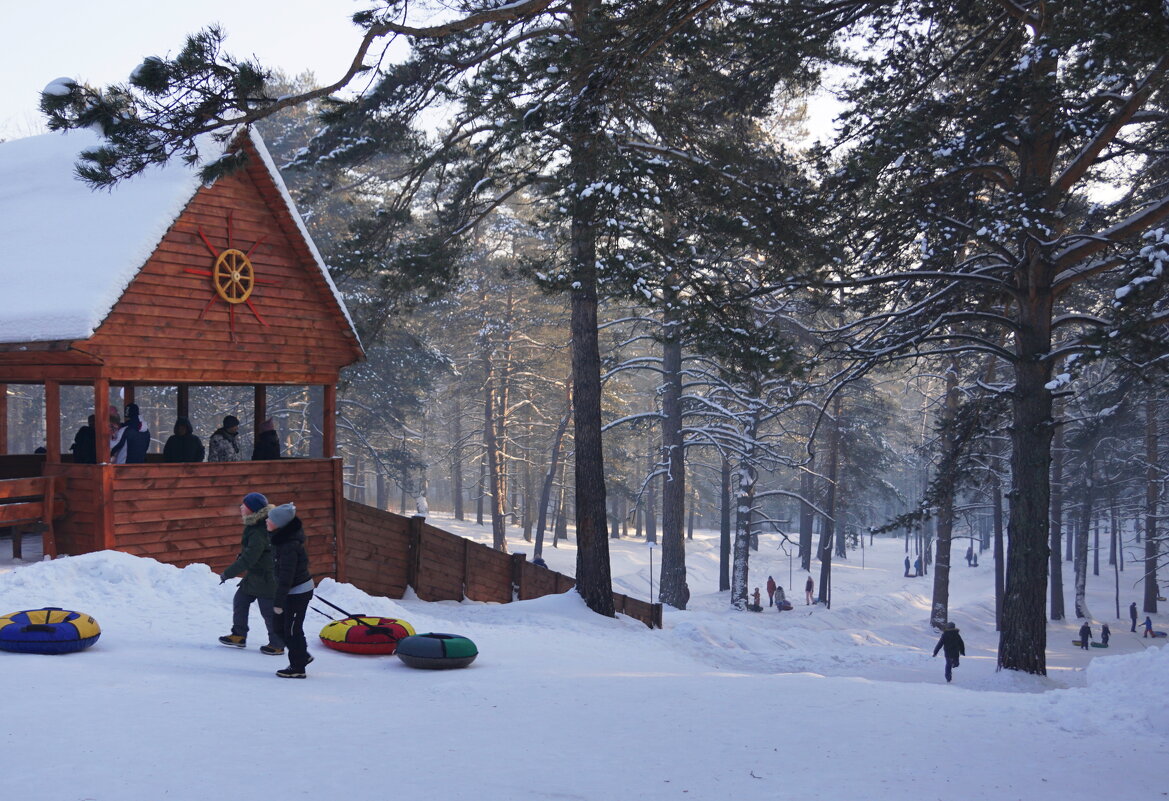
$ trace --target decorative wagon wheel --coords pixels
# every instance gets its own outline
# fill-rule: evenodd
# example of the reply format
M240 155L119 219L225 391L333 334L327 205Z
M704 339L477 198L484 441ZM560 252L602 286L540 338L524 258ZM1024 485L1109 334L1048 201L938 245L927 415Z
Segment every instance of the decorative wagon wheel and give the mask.
M255 286L255 276L253 267L247 254L235 248L230 248L221 252L216 259L212 276L215 290L219 297L230 304L238 304L246 302L251 295Z

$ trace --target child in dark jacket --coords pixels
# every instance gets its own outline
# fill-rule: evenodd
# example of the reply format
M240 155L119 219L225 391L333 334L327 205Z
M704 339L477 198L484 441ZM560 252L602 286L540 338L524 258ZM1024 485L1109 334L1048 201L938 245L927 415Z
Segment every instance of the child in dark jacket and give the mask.
M267 527L270 534L275 567L276 589L273 605L275 620L281 630L289 655L289 666L275 673L283 678L305 678L307 664L313 660L308 652L303 627L306 614L314 589L305 548L305 536L302 523L297 516L294 504L288 503L274 508L268 514Z
M952 668L959 666L959 655L965 655L965 646L955 622L948 622L938 642L933 651L933 657L937 656L939 650L944 650L945 662L945 677L947 682L952 681Z

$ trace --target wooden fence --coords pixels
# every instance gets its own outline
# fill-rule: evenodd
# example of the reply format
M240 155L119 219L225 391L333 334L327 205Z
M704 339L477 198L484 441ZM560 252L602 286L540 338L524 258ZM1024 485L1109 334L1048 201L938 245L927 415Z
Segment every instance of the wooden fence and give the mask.
M419 598L428 601L467 599L503 603L565 592L576 585L573 578L528 562L524 554L507 554L429 525L421 517L407 517L345 500L343 550L338 556L347 580L367 592L394 598L402 598L407 587L412 587ZM640 620L653 629L662 626L662 606L614 593L615 611Z

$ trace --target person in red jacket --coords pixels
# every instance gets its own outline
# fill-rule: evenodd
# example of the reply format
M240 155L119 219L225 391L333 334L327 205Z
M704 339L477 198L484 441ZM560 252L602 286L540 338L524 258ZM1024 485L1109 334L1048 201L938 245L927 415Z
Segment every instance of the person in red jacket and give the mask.
M767 580L766 586L769 599L769 606L774 606L774 597L777 584L772 576L769 576Z

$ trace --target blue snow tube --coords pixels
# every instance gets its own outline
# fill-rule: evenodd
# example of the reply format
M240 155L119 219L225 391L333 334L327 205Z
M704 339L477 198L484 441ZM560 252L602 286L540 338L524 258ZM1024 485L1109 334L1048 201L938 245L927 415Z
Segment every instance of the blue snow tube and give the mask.
M421 669L449 669L466 667L474 661L478 654L475 644L466 637L451 634L435 633L424 633L406 637L399 641L396 652L397 656L408 666Z
M46 654L59 654L81 651L93 645L100 637L100 628L94 618L78 612L48 607L39 609L16 612L0 617L0 651Z

